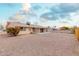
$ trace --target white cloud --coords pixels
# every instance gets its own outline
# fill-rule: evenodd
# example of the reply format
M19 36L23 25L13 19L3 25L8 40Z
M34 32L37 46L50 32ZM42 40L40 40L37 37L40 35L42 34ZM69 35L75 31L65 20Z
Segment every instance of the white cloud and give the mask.
M72 19L72 24L77 25L79 25L79 11L75 12L70 14L70 18Z
M31 4L29 3L23 3L22 6L23 6L23 10L27 11L26 12L30 10L31 6Z

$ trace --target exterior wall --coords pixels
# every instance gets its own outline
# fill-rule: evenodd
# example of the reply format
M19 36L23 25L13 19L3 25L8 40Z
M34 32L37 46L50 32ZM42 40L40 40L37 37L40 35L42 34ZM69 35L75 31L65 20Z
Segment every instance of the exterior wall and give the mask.
M40 32L43 33L44 32L44 28L40 28Z
M42 33L50 31L51 30L49 30L46 28L26 28L25 33ZM25 29L25 28L24 27L24 29Z
M32 28L32 33L40 33L40 28Z
M44 32L47 32L47 29L45 27Z
M48 32L48 29L46 28L40 28L40 32Z
M29 28L23 28L23 30L21 30L19 34L29 34L31 31L30 32Z
M40 33L40 28L39 29L38 27L37 32Z
M30 33L32 31L28 28L27 27L25 32L27 33Z

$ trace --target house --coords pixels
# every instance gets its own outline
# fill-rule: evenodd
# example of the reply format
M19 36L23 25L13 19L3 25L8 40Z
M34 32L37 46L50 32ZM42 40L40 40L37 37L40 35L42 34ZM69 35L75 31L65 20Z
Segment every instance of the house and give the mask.
M18 26L20 27L21 31L24 31L24 33L39 33L48 32L49 30L49 28L47 27L45 27L37 25L27 25L23 23L17 22L7 22L6 28Z

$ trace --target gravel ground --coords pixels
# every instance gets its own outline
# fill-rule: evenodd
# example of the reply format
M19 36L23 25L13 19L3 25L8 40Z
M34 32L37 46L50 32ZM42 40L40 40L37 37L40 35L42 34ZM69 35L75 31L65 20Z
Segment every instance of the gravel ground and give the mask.
M54 32L49 33L51 32L47 33L33 34L29 34L19 35L15 37L9 37L5 34L7 33L0 33L0 55L3 56L75 56L79 55L79 43L75 38L73 34L71 34L67 31L52 31Z

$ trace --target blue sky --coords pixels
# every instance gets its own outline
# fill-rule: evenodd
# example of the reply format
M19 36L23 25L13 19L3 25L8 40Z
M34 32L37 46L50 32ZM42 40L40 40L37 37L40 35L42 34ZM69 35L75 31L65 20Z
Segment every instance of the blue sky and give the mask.
M5 4L6 3L2 4L4 3L0 3L0 23L8 20L10 16L12 16L18 11L23 7L19 4L7 4L9 3Z
M15 20L19 19L17 20L26 23L24 22L28 21L32 23L41 25L46 26L56 26L54 25L59 26L65 26L69 25L67 26L72 25L70 26L74 25L72 26L77 25L79 24L79 4L77 3L32 3L28 5L30 5L29 9L27 7L29 7L20 3L15 3L17 4L13 3L1 3L0 6L0 23L2 23L2 24L8 20L10 19L11 20L10 18L12 18L12 20L17 21ZM29 11L22 10L25 8L27 8L28 10ZM17 17L16 16L19 15L17 18L18 19L14 19ZM14 16L15 18L13 18Z

